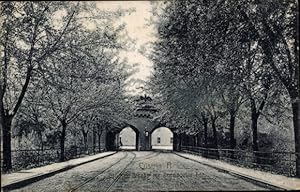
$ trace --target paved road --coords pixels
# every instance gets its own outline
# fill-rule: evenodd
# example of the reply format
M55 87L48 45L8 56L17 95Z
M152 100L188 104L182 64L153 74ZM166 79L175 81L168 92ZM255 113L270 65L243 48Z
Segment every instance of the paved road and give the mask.
M232 190L269 190L242 179L201 164L188 160L171 153L149 152L120 152L116 154L72 169L55 175L46 179L33 183L23 188L13 191L54 191L58 192L63 191L152 191L181 191Z

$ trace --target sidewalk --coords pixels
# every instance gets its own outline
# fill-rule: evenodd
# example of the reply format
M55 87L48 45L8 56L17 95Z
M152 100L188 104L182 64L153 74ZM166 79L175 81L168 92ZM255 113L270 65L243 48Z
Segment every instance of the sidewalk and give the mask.
M286 190L300 190L300 179L298 178L293 178L275 174L270 173L251 169L242 167L240 167L227 163L223 161L213 159L209 159L196 155L194 155L186 153L180 153L176 152L174 153L184 158L186 158L200 163L203 164L232 173L241 177L262 183L280 188Z
M104 152L98 154L81 158L73 159L65 162L55 163L41 167L25 170L20 171L8 174L5 174L1 175L1 191L5 189L11 189L17 187L19 187L50 176L55 174L72 168L77 166L97 160L114 154L117 152Z

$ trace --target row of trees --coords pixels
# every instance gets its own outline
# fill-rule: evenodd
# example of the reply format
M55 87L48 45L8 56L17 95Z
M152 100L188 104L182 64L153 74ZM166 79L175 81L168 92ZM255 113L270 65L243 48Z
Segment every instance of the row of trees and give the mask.
M217 1L185 1L167 2L162 10L158 6L154 11L156 18L152 21L158 30L158 41L154 43L151 57L154 62L154 72L149 84L150 89L160 102L161 111L160 118L186 133L191 126L202 124L199 128L203 133L204 146L208 147L208 133L210 124L213 137L210 147L219 148L218 127L227 127L229 131L229 147L234 149L237 143L235 138L236 120L249 118L251 122L252 142L252 151L259 151L258 136L258 125L262 116L271 122L272 118L278 121L283 118L287 121L293 121L295 151L297 152L297 175L300 176L300 153L299 133L300 129L299 66L299 59L298 2L291 0L283 0L258 1L254 0L240 1L223 0ZM289 119L289 115L293 115L293 120Z
M12 148L11 143L12 133L19 135L34 131L43 144L43 139L50 133L58 133L60 151L60 161L64 160L65 141L68 129L73 127L83 129L99 129L98 133L101 137L101 128L108 123L112 126L117 126L126 116L127 112L130 108L130 99L124 95L125 81L131 73L126 63L118 58L118 52L122 49L126 49L126 44L119 39L120 35L124 36L124 25L114 25L115 20L133 10L119 10L112 12L108 12L98 9L95 2L82 3L78 2L1 2L1 74L0 97L1 124L3 148L3 170L8 172L12 167L11 152Z

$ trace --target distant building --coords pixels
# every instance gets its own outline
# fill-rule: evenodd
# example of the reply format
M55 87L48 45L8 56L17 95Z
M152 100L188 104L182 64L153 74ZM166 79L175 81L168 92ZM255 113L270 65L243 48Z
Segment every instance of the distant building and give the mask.
M160 149L173 150L173 135L172 131L168 128L164 127L161 127L154 130L151 135L151 141L152 149Z
M154 114L158 111L154 105L152 98L146 95L138 97L135 101L136 102L136 106L135 115L137 117L152 118Z
M173 135L172 131L168 128L164 127L159 127L155 121L154 122L153 117L158 111L151 97L144 95L145 96L140 96L135 99L135 108L134 114L135 118L129 123L128 127L123 128L117 135L116 141L116 145L118 149L128 149L147 150L156 149L173 150Z

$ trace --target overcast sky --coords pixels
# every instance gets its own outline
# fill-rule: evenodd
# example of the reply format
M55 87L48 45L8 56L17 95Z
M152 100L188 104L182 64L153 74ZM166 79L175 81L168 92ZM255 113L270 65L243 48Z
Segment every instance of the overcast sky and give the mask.
M135 8L136 11L132 13L121 18L120 22L126 22L126 30L128 31L128 35L136 41L135 49L131 51L122 51L120 56L123 58L127 57L129 64L134 65L135 63L137 68L138 72L134 74L131 78L140 80L145 81L149 76L151 74L152 64L150 60L138 51L140 49L143 47L147 47L147 43L155 41L155 31L153 27L147 25L152 13L151 12L151 5L149 1L102 1L97 3L97 8L107 10L112 10L110 11L116 10L120 8L124 9ZM132 83L128 89L130 93L143 94L142 89L136 89L144 85L141 83Z

